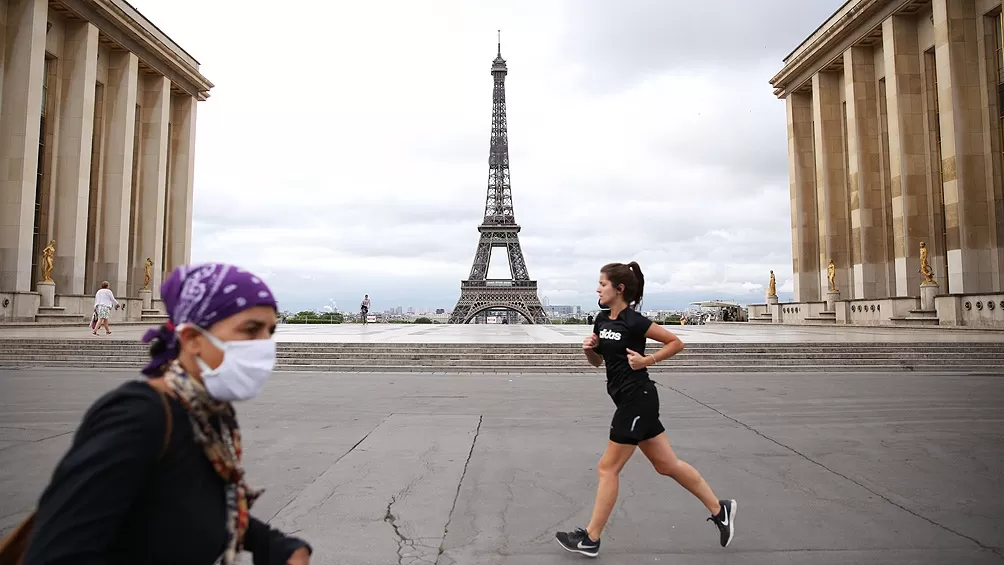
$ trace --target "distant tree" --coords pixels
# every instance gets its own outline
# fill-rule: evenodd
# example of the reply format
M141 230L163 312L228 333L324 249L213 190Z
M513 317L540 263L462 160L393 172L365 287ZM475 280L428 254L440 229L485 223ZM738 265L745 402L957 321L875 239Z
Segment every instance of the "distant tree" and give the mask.
M432 324L433 322L430 318L426 317L423 316L418 318L413 322L416 324Z

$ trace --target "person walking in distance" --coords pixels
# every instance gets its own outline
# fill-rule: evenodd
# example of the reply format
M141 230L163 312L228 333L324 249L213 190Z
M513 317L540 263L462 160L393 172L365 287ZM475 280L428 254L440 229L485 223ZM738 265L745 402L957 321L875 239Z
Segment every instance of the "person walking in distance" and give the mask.
M103 326L107 335L111 334L109 326L109 320L112 308L118 305L119 303L110 289L108 281L102 281L100 290L96 292L94 307L97 319L97 323L92 330L93 335L97 335L98 328Z
M675 455L659 419L659 400L655 383L649 378L647 367L670 358L684 349L682 341L675 335L636 311L643 295L644 277L638 264L633 262L628 264L612 263L601 268L597 292L602 310L596 317L593 333L583 341L583 349L588 361L598 368L602 362L606 366L607 390L616 407L611 425L608 445L598 465L599 484L591 520L586 528L579 528L572 532L558 532L555 539L564 549L591 557L598 556L602 531L616 502L620 473L638 446L660 475L671 477L698 498L711 513L710 519L719 529L721 547L727 546L733 540L736 500L719 500L698 471ZM663 342L663 347L651 355L644 354L647 338Z
M363 324L368 323L368 313L370 306L370 300L367 293L361 303L361 320Z

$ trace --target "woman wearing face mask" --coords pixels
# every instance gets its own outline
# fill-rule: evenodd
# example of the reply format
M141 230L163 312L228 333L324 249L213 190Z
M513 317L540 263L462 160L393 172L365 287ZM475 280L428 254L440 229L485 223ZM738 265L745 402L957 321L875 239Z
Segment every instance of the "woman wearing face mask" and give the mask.
M599 481L592 517L587 527L570 532L557 532L556 539L564 549L592 557L598 557L601 533L616 502L620 473L638 446L660 475L669 476L697 497L711 513L710 519L719 529L721 546L726 547L734 536L734 517L737 506L736 500L719 500L697 470L676 457L659 419L659 400L655 383L649 379L647 367L671 357L685 348L679 337L635 311L643 296L644 278L638 263L632 262L628 264L612 263L601 268L598 288L600 311L595 321L593 333L583 341L583 349L587 360L596 367L606 364L607 391L616 406L610 429L608 446L597 466ZM644 354L648 338L662 342L664 346L651 355Z
M160 289L171 321L143 337L151 346L152 361L142 370L149 380L124 383L95 402L86 413L69 450L58 465L39 502L23 565L155 564L234 565L241 550L252 552L254 565L308 564L311 549L306 542L280 533L248 514L260 492L246 484L242 464L241 436L232 402L255 398L272 371L277 351L273 338L278 308L269 287L251 273L221 263L178 267Z

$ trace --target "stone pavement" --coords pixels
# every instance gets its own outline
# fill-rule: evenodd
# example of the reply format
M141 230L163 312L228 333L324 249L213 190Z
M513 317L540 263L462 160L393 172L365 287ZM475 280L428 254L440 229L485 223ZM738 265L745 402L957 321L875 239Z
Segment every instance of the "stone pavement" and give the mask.
M962 375L789 373L781 375L659 375L663 419L679 456L699 469L720 496L738 498L737 533L732 546L723 550L701 504L671 480L657 475L639 452L622 474L620 497L603 540L600 562L612 564L744 563L752 565L923 564L1002 563L1004 501L1000 496L1004 474L1004 378ZM240 406L250 482L268 488L253 514L312 541L316 564L540 565L582 563L586 558L566 553L552 541L555 530L586 525L596 487L595 465L605 446L612 408L601 377L545 375L279 374L270 381L262 398ZM0 370L0 532L7 532L31 508L88 404L104 391L136 374L132 372Z
M277 341L323 343L578 343L588 334L591 325L542 325L358 324L302 325L279 325L276 335ZM735 323L720 323L697 326L666 326L687 343L753 343L776 342L797 343L844 342L1004 342L1004 331L964 329L926 328L793 326ZM0 338L113 339L139 340L148 327L131 325L113 327L111 336L92 336L86 325L79 327L33 327L0 325Z

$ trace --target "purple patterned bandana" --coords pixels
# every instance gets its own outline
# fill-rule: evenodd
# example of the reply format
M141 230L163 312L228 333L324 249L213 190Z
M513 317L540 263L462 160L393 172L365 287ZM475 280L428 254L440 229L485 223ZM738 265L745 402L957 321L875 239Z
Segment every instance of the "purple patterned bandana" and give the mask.
M157 340L151 348L151 360L142 372L149 376L160 376L165 364L178 357L179 343L175 329L185 323L207 328L218 321L255 306L269 306L278 309L271 291L263 281L253 274L234 266L218 263L207 263L199 265L179 266L161 286L161 296L169 317L169 322L156 329L148 330L142 339L144 343Z

